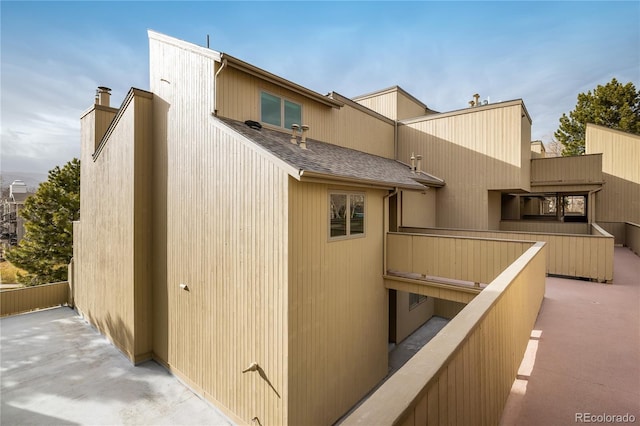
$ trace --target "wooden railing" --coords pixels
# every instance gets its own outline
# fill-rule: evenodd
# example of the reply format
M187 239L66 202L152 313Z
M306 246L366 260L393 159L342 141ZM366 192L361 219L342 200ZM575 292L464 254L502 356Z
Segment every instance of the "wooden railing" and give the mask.
M602 172L602 154L587 155L568 157L556 157L535 159L531 160L531 186L565 185L586 184L597 184L602 183L603 179Z
M457 236L427 235L423 233L387 233L387 270L431 276L471 282L489 284L509 265L535 243L531 241L501 240L464 236Z
M70 293L69 286L69 282L61 282L21 288L4 290L0 291L0 316L4 316L27 312L34 310L69 304Z
M610 283L613 279L613 258L614 238L610 234L605 235L582 235L543 233L471 230L436 228L401 228L402 232L419 233L434 235L466 236L499 239L535 241L542 241L548 243L547 254L547 274L590 279Z
M500 231L513 232L557 233L589 235L590 233L590 225L586 223L565 222L541 220L504 220L500 222Z
M437 335L376 391L344 420L343 425L419 425L460 424L498 424L513 382L523 356L543 298L545 289L545 243L535 243L502 272L478 295Z
M640 256L640 225L630 222L625 222L625 245L631 249L635 253Z

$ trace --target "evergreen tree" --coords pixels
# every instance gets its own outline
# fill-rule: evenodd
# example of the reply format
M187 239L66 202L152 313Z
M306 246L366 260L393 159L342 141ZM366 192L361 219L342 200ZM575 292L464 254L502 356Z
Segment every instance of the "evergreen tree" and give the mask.
M578 95L576 107L569 115L563 114L560 120L559 128L554 134L557 139L564 147L561 155L565 156L582 155L585 151L585 140L586 124L590 123L628 132L634 134L640 134L640 93L631 82L623 85L614 78L603 86L599 84L593 92L582 93Z
M27 275L21 276L17 279L28 286L67 280L67 267L73 255L73 221L79 220L80 202L80 161L75 158L61 168L57 166L48 173L48 180L40 185L36 192L25 201L25 205L20 214L25 220L25 235L18 245L7 253L7 258L15 265L27 271Z

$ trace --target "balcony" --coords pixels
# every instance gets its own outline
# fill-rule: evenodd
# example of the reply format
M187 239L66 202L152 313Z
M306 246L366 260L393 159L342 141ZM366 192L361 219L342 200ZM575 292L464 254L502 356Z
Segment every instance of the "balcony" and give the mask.
M570 157L559 157L531 159L531 192L555 192L568 191L591 190L599 188L603 184L602 165L602 154L594 154Z

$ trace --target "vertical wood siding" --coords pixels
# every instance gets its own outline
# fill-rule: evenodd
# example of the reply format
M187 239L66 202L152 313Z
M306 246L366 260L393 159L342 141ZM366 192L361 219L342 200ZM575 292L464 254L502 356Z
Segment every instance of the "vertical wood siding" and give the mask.
M534 244L530 241L504 241L470 237L457 237L434 235L399 233L389 233L387 237L388 244L387 253L387 269L406 273L416 273L434 277L439 277L488 284L529 248Z
M626 133L594 125L588 124L586 132L586 154L593 154L602 153L602 169L604 184L601 191L596 194L596 222L628 222L640 223L640 136Z
M306 184L290 180L289 243L289 389L289 424L299 425L332 424L383 378L387 371L388 305L387 294L382 281L383 219L383 191L365 190L366 237L328 242L328 189L350 189L318 184Z
M399 127L398 160L408 163L412 153L423 155L423 169L445 180L446 186L437 191L437 227L458 227L476 229L488 229L495 220L490 217L489 190L512 189L529 190L530 139L524 140L530 132L530 123L524 114L521 102L516 101L471 109L453 113L430 115L421 120L408 121Z
M265 91L290 100L302 105L302 123L311 126L307 135L310 138L366 152L388 158L394 158L394 125L346 105L339 109L329 107L311 100L301 95L233 68L227 67L218 76L218 102L217 107L219 115L225 117L242 121L249 120L260 121L260 92ZM281 130L289 132L289 128Z
M369 96L360 98L356 98L356 102L393 120L398 120L398 97L396 91L386 91L373 96Z
M344 425L367 425L372 423L386 425L498 424L505 404L530 337L545 292L544 251L543 243L536 243L505 270L482 292L472 301L435 337L344 421Z
M134 362L148 358L151 352L149 330L144 324L136 324L135 318L149 315L150 286L146 272L148 253L144 246L146 217L133 207L137 204L144 203L149 190L144 181L151 171L145 166L146 147L151 141L151 95L145 92L135 92L119 113L95 161L92 157L94 152L93 143L95 125L91 113L82 119L81 190L81 222L73 229L79 232L74 237L74 255L76 263L76 278L74 292L76 306L83 315L108 337Z
M274 161L212 117L215 93L214 59L151 39L151 86L156 98L154 177L154 257L158 262L154 277L154 352L161 361L199 392L242 421L249 423L256 416L262 425L287 424L287 406L289 399L287 376L288 343L287 332L288 175ZM242 373L254 361L263 370ZM225 92L219 99L242 95Z
M586 235L590 234L590 224L586 223L559 222L553 221L534 221L514 220L512 221L501 221L499 229L501 231L535 232L538 233L553 233L576 234Z
M625 245L631 249L635 253L640 256L640 225L634 223L626 222L625 225Z
M0 316L7 316L30 311L68 304L70 295L68 282L57 283L47 284L31 287L4 290L0 291Z
M598 183L602 182L602 154L567 157L554 157L548 158L532 159L531 164L531 186L537 185L562 184L566 185L575 184L579 184Z
M504 232L433 228L429 229L406 228L402 231L441 235L462 236L485 238L493 238L513 240L542 241L547 243L547 274L593 279L601 282L613 282L613 256L614 238L610 236L555 234L520 232Z

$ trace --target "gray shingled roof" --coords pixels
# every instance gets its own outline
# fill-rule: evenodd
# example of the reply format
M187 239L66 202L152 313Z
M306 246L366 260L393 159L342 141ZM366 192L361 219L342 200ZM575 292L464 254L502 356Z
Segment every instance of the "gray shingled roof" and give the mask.
M418 189L423 189L427 186L442 186L444 181L425 173L412 173L407 165L394 160L339 146L310 139L306 140L307 150L303 149L289 141L292 135L263 127L261 130L252 129L242 122L225 118L217 117L224 123L253 142L262 147L275 156L301 171L316 173L337 178L354 179L367 181L384 186ZM301 136L298 132L298 142Z

